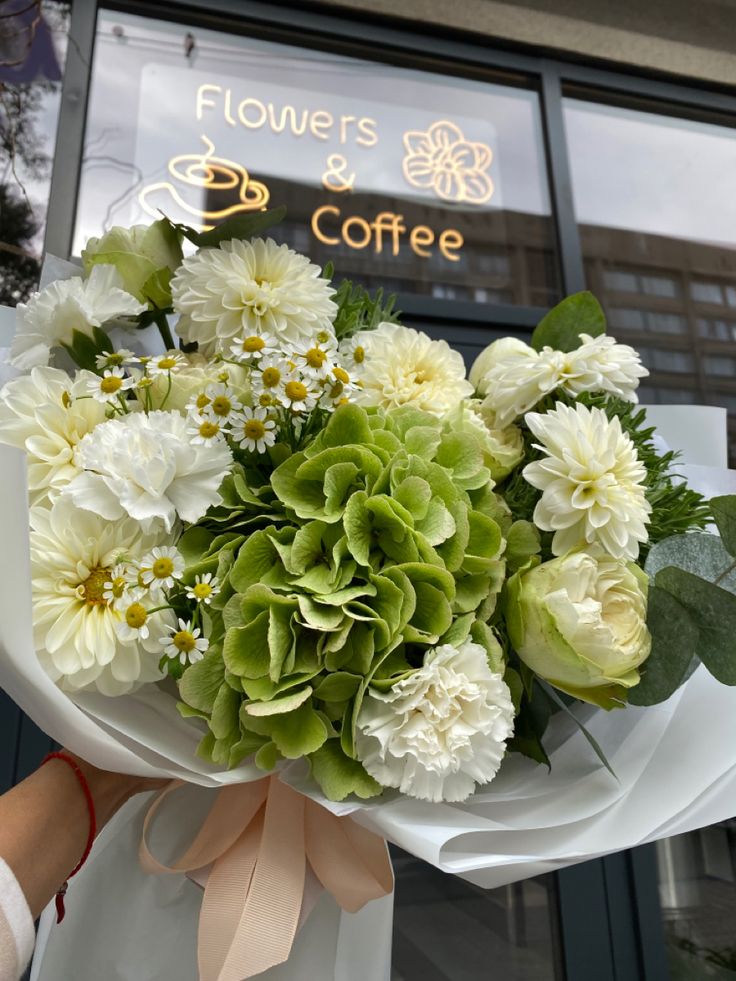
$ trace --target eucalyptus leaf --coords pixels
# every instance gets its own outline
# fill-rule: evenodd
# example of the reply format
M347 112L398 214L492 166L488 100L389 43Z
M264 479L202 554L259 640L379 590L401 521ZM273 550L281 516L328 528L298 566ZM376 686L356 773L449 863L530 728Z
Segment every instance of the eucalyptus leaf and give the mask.
M687 609L671 594L655 585L650 585L648 593L648 607L647 620L652 639L651 653L640 670L641 682L629 691L628 702L633 705L644 706L660 703L669 698L685 680L698 643L698 629Z
M194 244L200 248L219 246L221 242L233 239L250 239L259 236L270 227L283 221L286 215L286 207L282 206L277 208L248 214L241 214L233 216L206 232L198 232L186 226L179 226L182 233Z
M597 741L568 706L551 685L538 678L538 683L548 697L556 706L567 714L575 723L601 762L613 777L618 780L617 776L610 764L602 749Z
M726 495L713 498L709 502L712 514L725 548L732 556L736 556L736 495Z

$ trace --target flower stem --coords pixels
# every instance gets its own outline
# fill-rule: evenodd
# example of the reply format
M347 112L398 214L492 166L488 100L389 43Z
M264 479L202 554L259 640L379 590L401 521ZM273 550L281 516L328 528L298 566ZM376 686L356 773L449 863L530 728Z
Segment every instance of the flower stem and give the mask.
M155 310L153 316L154 321L158 328L164 343L166 350L174 350L176 346L168 324L166 314L160 310Z

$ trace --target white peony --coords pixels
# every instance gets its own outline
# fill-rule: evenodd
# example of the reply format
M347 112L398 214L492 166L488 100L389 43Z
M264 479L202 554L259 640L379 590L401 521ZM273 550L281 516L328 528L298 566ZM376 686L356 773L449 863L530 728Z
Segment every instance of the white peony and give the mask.
M614 559L595 550L595 554L574 552L519 572L508 583L506 599L506 619L511 641L520 657L536 674L573 696L606 708L612 708L624 701L625 689L637 685L640 679L638 669L651 652L651 637L646 625L648 576L636 564Z
M12 380L0 392L0 442L16 447L27 453L28 469L28 481L31 503L36 503L62 489L80 471L75 462L75 449L82 438L106 418L105 406L90 398L75 399L75 395L84 395L88 377L98 377L82 371L74 382L64 371L46 366L33 368L30 373Z
M360 386L354 400L365 406L379 406L387 409L407 405L441 416L456 408L461 401L472 394L472 385L466 380L463 357L443 340L436 341L415 329L384 321L374 330L362 331L355 335L355 343L366 352L364 360L352 368L353 376Z
M48 364L52 348L65 344L71 344L75 330L91 337L94 328L120 317L136 316L147 308L122 289L122 278L113 266L96 266L86 281L79 277L56 281L32 296L28 303L17 305L17 326L10 353L10 363L25 371L35 366Z
M212 441L206 445L192 445L187 433L188 421L178 412L155 411L148 414L136 413L108 420L82 439L78 448L78 463L83 470L64 491L78 507L93 511L113 522L129 514L146 529L163 526L170 532L178 516L187 523L199 520L211 506L221 503L219 489L233 462L232 454L224 441Z
M647 528L651 507L646 499L644 484L646 471L629 436L623 432L618 416L610 421L603 410L577 404L574 408L558 403L555 409L544 414L528 413L525 421L539 441L535 446L546 454L543 458L527 465L523 472L525 479L543 493L534 511L534 522L542 530L553 531L552 553L560 556L575 548L600 544L607 553L617 558L636 559L640 543L648 540Z
M458 649L450 645L443 645L427 652L423 666L406 678L399 681L387 692L368 690L357 719L356 746L359 758L370 775L385 787L393 787L410 796L432 802L465 800L474 790L476 784L486 784L494 778L504 757L506 741L513 735L514 709L509 690L501 674L490 669L485 648L468 640Z
M181 316L176 328L178 334L187 343L197 342L201 353L211 356L219 352L229 357L233 341L252 335L270 333L285 345L323 329L330 329L338 308L331 298L335 291L320 274L320 268L284 245L279 245L271 239L246 241L235 239L221 243L220 248L206 248L185 259L171 282L174 308Z
M606 335L594 337L581 333L582 344L571 352L562 352L546 346L538 352L515 338L505 338L494 342L479 355L471 370L470 378L478 392L484 397L484 409L493 416L493 428L504 428L532 408L545 396L558 389L576 397L583 392L606 392L629 401L637 401L636 390L640 379L648 374L635 350Z
M127 518L111 522L98 514L75 508L71 501L60 498L51 508L35 507L30 511L34 637L39 659L50 676L66 690L96 689L107 695L121 695L142 683L156 680L161 676L158 667L161 647L158 643L122 642L116 633L122 614L104 595L115 566L123 559L135 560L161 541L160 535L145 535L137 521ZM174 618L169 610L152 614L153 625L152 636L157 638Z

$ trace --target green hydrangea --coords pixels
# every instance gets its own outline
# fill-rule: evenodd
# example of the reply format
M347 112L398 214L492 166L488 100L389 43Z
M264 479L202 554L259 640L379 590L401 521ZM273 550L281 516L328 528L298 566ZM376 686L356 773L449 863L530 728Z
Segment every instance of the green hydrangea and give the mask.
M189 563L187 578L207 570L216 572L225 586L206 616L210 649L205 658L187 669L180 680L181 712L205 718L209 728L199 752L217 764L233 766L255 751L257 764L269 770L282 758L310 757L313 773L329 796L341 798L352 792L368 797L381 791L353 755L354 722L367 686L387 686L420 665L426 650L441 643L460 643L492 617L506 572L505 537L511 522L492 484L481 441L472 431L456 431L432 416L408 407L385 412L347 405L337 410L310 445L279 463L267 481L238 471L225 490L225 505L185 535L181 545Z

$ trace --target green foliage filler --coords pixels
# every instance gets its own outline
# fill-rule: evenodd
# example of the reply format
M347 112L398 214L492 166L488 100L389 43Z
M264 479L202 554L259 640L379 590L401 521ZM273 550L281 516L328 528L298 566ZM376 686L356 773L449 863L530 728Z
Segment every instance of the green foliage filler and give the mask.
M203 717L209 727L199 753L218 764L234 765L255 750L257 764L269 770L282 758L310 757L314 776L328 796L339 799L352 792L365 797L381 792L354 757L354 726L366 686L387 687L422 663L425 650L444 642L458 644L471 635L496 654L500 650L488 626L506 573L504 532L508 532L514 565L525 562L539 547L535 530L525 523L515 528L493 491L478 436L454 432L435 417L409 407L385 412L348 405L338 409L309 446L279 462L268 480L238 469L225 488L225 505L181 539L189 579L200 572L214 571L225 586L208 612L211 647L204 659L185 670L180 685L182 712Z

